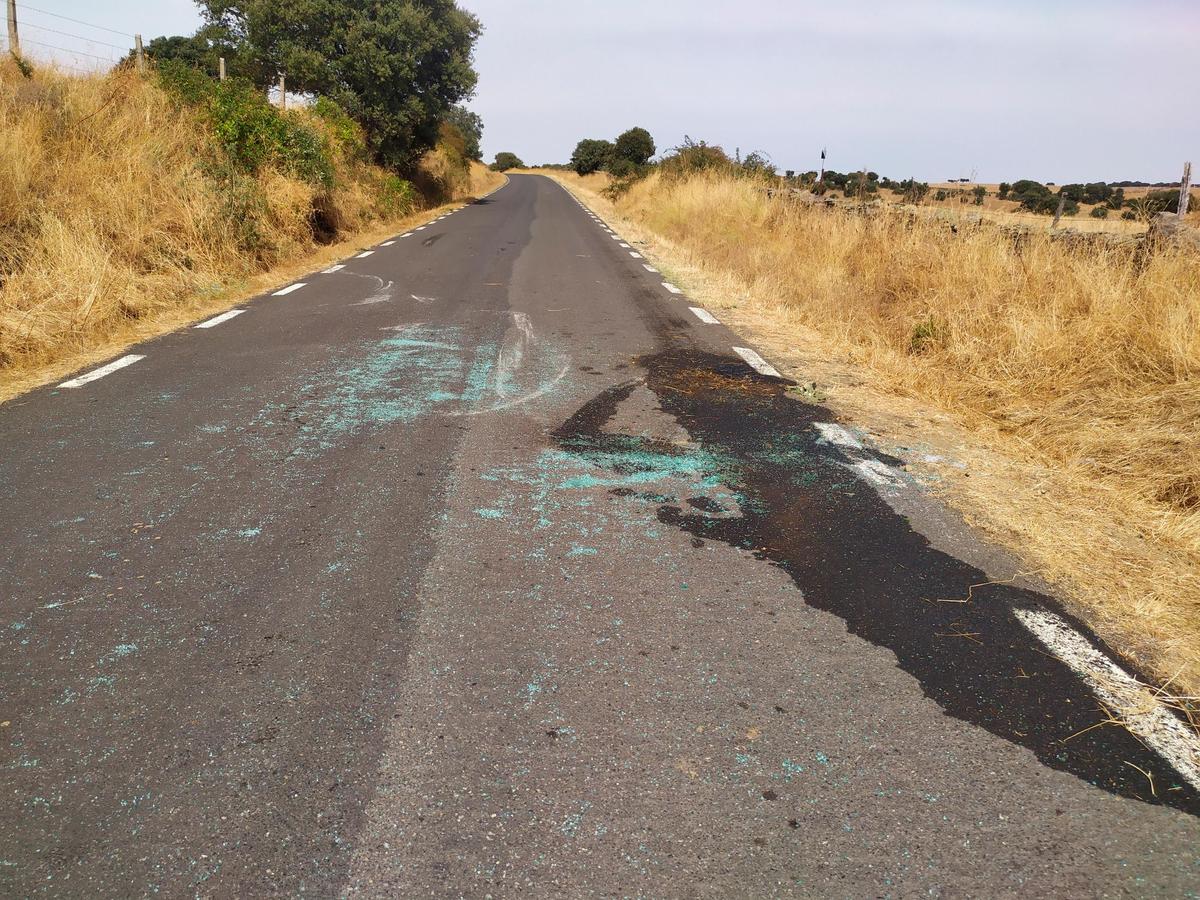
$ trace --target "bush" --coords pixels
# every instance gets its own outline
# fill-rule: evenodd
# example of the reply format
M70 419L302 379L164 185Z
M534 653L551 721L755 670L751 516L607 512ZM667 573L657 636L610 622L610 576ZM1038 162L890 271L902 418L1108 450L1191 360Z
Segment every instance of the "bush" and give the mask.
M1091 210L1090 215L1095 218L1099 219L1103 219L1107 218L1109 211L1108 207L1104 206L1096 206Z
M362 127L334 101L325 97L319 97L311 108L312 112L322 120L347 157L354 159L365 160L367 155L366 139Z
M1012 185L1006 182L1003 182L998 185L997 199L1002 200L1007 200L1012 187Z
M696 173L713 171L732 172L735 165L720 146L710 145L703 141L696 142L686 135L684 143L670 152L660 165L664 177L670 180L684 179Z
M978 185L973 188L974 202L975 205L982 205L987 194L987 190L985 186L981 185Z
M523 168L524 164L520 158L513 153L505 151L496 154L495 159L490 168L495 171L503 172L513 168Z
M617 138L613 147L613 155L615 159L625 160L636 166L644 166L654 154L656 149L652 136L645 128L635 127L624 132Z
M582 139L577 145L571 157L570 164L576 173L582 176L607 168L614 158L615 148L611 142L601 139Z

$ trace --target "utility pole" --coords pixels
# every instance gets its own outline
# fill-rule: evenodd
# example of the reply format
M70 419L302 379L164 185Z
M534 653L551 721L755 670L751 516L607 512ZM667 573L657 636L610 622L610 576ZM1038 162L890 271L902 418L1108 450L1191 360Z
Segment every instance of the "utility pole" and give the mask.
M16 0L7 0L7 37L10 51L13 56L20 57L20 50L17 26L16 7Z
M1182 222L1186 216L1190 199L1191 169L1191 162L1185 162L1181 182L1180 192L1178 202L1178 219Z
M142 38L141 34L134 34L135 42L136 62L138 73L144 72L145 68L145 58Z

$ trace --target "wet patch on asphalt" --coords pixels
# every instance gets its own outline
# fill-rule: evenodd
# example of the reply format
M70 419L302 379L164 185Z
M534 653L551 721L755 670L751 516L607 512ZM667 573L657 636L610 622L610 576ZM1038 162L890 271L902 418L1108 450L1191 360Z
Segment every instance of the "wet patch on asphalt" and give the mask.
M1032 751L1045 766L1067 772L1116 795L1200 814L1200 799L1172 767L1119 726L1094 727L1110 719L1097 699L1063 662L1043 651L1013 613L1043 606L1069 618L1049 596L1010 585L989 583L986 573L936 548L856 473L864 459L877 467L899 465L895 460L830 444L813 425L832 420L829 411L789 395L785 381L761 376L741 362L694 350L669 350L642 359L646 385L696 444L690 447L605 429L640 382L629 382L599 393L553 434L558 450L596 469L575 479L656 504L659 522L691 533L697 541L718 541L749 552L787 572L811 607L839 616L853 634L894 653L898 663L946 713ZM691 496L655 495L648 490L666 476L687 472Z

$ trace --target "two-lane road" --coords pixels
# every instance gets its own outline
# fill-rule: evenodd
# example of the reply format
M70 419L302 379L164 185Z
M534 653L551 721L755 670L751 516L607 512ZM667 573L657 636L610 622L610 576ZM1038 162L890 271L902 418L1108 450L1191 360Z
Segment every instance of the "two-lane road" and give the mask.
M498 193L202 328L188 328L130 349L131 362L75 387L43 387L0 407L1 749L0 894L89 896L422 895L1189 896L1200 890L1200 804L1189 733L1170 718L1094 728L1113 699L1091 670L1105 661L1049 598L1005 584L967 590L1010 566L881 456L794 393L744 341L667 283L663 275L550 179L517 175Z

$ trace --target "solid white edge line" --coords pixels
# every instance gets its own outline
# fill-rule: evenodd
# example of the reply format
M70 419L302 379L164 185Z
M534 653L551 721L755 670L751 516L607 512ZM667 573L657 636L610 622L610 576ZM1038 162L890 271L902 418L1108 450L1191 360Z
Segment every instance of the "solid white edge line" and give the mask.
M345 268L345 264L336 264L324 270L322 270L321 274L332 274Z
M731 349L760 374L777 378L782 377L778 371L768 363L755 351L749 348L735 346Z
M673 294L682 294L683 292L680 288L669 282L664 282L661 284L664 288Z
M1040 609L1014 609L1014 615L1034 636L1083 680L1112 713L1120 717L1126 727L1176 769L1195 789L1200 790L1200 739L1176 716L1157 699L1149 688L1132 677L1059 616Z
M689 307L690 311L701 321L707 324L720 324L719 320L709 312L699 307Z
M289 294L304 287L308 283L300 282L288 286L273 293L272 296L280 296Z
M206 329L214 327L236 317L246 311L242 309L233 309L209 319L194 326L196 328Z
M127 355L85 374L61 383L59 388L77 388L94 381L145 358L145 355Z
M649 272L658 273L658 270L652 266L648 264L643 263L643 268Z

